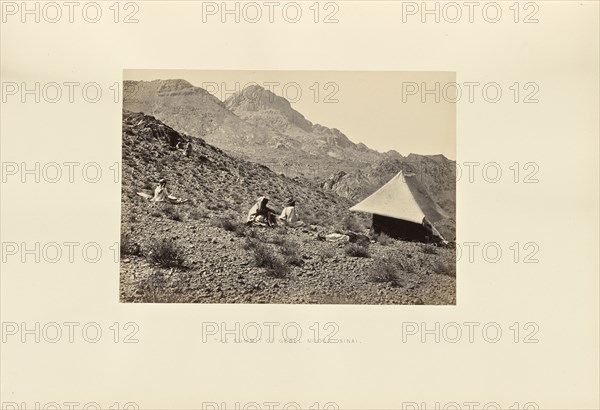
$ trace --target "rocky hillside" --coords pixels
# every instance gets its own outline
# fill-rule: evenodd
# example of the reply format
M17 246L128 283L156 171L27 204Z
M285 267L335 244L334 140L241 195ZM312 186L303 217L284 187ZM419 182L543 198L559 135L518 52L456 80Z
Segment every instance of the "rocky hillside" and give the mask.
M123 118L123 195L133 202L139 202L137 192L144 191L151 192L160 178L167 178L169 193L190 200L192 204L223 212L230 211L236 214L236 219L242 218L259 196L268 196L273 207L281 206L287 198L293 196L309 218L318 214L323 220L330 221L338 215L345 215L351 204L348 200L321 189L315 184L298 178L292 179L276 174L264 166L238 159L207 143L203 139L181 134L149 115L125 111ZM194 148L190 157L185 156L183 149L176 149L177 144L191 142Z
M313 175L316 165L323 169L351 171L371 164L383 155L361 144L355 144L339 130L312 123L301 114L292 108L289 101L259 86L250 86L223 102L200 87L196 87L184 80L157 80L153 81L124 81L124 109L134 112L142 112L155 117L169 126L186 133L204 138L207 142L228 152L271 167L285 173L291 170L296 174Z
M202 137L211 143L218 142L221 148L233 150L237 147L244 146L248 141L261 138L264 132L246 123L228 110L222 102L204 89L196 87L184 80L157 80L149 82L141 81L124 81L124 110L135 112L142 112L155 117L164 123L180 131L195 136Z
M325 162L335 159L340 160L340 164L350 162L357 162L362 166L375 160L380 154L368 148L363 144L355 144L345 135L337 129L331 129L319 124L314 124L308 120L300 113L292 108L289 101L255 84L248 87L239 93L228 98L225 102L226 107L240 118L259 127L266 128L279 137L275 144L278 156L282 155L286 156L285 151L289 151L293 154L288 158L305 158L307 152L310 159L315 158Z
M455 251L429 245L396 241L383 237L373 244L362 235L368 234L368 220L349 214L351 202L306 180L286 178L261 165L240 160L207 143L202 138L185 135L149 115L124 111L123 116L123 174L120 296L123 302L277 303L455 304ZM295 196L302 226L295 228L247 228L243 223L248 210L261 194L271 198L270 206L279 211L286 197ZM136 193L151 193L160 178L167 178L169 194L189 200L183 204L153 203ZM326 235L334 232L351 233L354 243L324 241ZM190 142L194 145L188 157L180 147Z

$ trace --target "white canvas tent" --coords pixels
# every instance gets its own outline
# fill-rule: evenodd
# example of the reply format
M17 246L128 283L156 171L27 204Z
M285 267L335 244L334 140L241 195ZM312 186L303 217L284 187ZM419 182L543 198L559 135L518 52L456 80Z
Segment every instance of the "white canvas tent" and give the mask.
M413 174L403 174L401 171L388 182L375 192L359 203L350 208L350 211L370 213L372 214L410 222L418 224L422 223L425 216L429 221L434 222L447 217L445 213L434 201Z

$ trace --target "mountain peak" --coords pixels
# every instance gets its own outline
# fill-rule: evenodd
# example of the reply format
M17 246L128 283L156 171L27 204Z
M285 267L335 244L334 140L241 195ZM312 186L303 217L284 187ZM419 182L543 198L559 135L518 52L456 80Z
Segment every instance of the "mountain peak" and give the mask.
M290 123L308 132L312 131L313 124L291 106L290 102L286 98L279 96L257 84L253 84L244 88L244 89L225 100L225 106L234 113L242 118L246 118L260 111L267 111L276 116L282 116Z

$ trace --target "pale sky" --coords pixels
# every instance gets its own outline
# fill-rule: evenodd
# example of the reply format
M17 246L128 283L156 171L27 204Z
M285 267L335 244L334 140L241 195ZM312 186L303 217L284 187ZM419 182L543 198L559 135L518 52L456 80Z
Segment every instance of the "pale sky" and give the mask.
M124 80L184 79L196 86L204 88L221 100L251 84L256 83L289 100L294 108L312 122L331 128L337 128L355 143L361 142L373 149L383 152L393 149L404 155L411 153L424 154L442 154L451 159L456 160L456 104L452 103L454 88L446 85L455 82L455 72L339 71L215 71L193 70L124 70ZM439 103L434 92L422 96L421 90L434 90L439 82Z

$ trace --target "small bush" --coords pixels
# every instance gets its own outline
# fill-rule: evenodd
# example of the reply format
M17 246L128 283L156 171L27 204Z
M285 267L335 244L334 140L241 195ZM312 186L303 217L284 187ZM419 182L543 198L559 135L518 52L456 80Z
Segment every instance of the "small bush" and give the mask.
M279 234L275 234L272 238L270 242L274 244L282 246L287 243L283 235Z
M155 263L162 267L168 268L173 267L182 267L184 263L183 250L176 241L163 238L161 239L157 239L152 242L149 248L148 258L151 263Z
M362 246L354 243L349 243L349 244L345 246L344 251L347 256L358 257L367 258L371 257L368 249L366 246Z
M368 248L369 244L370 246L370 241L368 237L364 235L357 235L355 243L356 245Z
M255 237L249 236L247 236L243 246L244 249L249 250L253 249L262 243Z
M321 256L325 259L329 259L334 257L335 255L335 251L332 249L328 248L324 250L323 250L321 254Z
M318 225L320 222L318 218L311 214L305 213L302 218L302 220L307 226L314 225Z
M141 255L141 249L139 245L131 240L128 234L121 233L120 250L120 256L131 255Z
M246 236L251 230L247 225L243 224L238 224L235 229L234 232L237 236L242 237Z
M373 267L369 274L369 279L374 282L379 283L389 283L395 286L404 286L404 280L400 276L398 272L400 265L398 259L392 258L390 259L379 259L375 260Z
M394 243L394 241L391 237L384 233L379 233L375 238L376 242L384 246L386 246L390 245Z
M276 228L275 227L274 233L275 231L275 234L283 236L283 235L287 235L288 232L286 228L281 226L280 226Z
M266 274L269 276L279 278L283 278L287 276L289 272L289 266L281 257L273 253L272 249L261 243L258 242L254 244L254 253L255 263L257 267L261 267L266 269Z
M449 262L443 260L439 260L435 265L435 272L439 274L454 277L456 277L456 268L455 263Z
M348 230L353 232L357 232L361 230L361 226L357 220L352 216L348 215L349 216L346 216L342 222L342 225L343 229Z
M437 247L433 245L432 245L424 244L426 245L422 245L421 250L422 248L423 253L428 254L438 255Z
M297 266L302 266L304 262L301 255L293 244L289 242L284 242L281 246L282 255L284 256L285 262L290 265Z
M243 232L245 226L238 223L233 216L222 216L220 217L216 217L211 220L211 225L217 227L224 229L230 232Z
M191 210L189 213L190 218L194 220L198 220L203 219L207 217L209 213L207 209L203 207L199 206Z
M179 212L173 205L168 204L164 207L163 211L164 215L168 218L175 221L182 221L182 218L180 213Z

